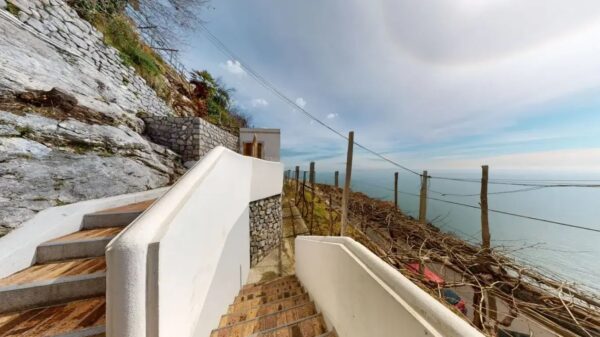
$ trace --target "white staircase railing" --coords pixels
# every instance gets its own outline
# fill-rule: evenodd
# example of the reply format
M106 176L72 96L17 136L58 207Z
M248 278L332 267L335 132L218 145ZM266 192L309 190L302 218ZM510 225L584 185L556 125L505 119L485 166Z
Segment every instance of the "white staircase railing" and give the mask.
M389 337L405 336L416 337L484 337L484 335L409 280L362 245L347 237L306 237L296 237L296 275L306 289L311 295L315 303L326 319L336 330L339 336L350 337L362 337L366 336Z
M153 336L167 337L208 336L212 328L217 325L220 314L224 312L246 278L250 267L249 220L249 202L281 194L283 177L283 164L242 156L219 146L212 151L169 190L166 194L109 244L107 248L107 337L130 337Z

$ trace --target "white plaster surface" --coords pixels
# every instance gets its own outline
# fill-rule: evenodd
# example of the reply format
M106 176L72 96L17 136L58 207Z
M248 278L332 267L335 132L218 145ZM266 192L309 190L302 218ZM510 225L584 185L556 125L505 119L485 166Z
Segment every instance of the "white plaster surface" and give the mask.
M248 272L250 260L249 235L249 202L281 193L283 174L283 167L281 163L268 162L239 155L223 147L217 147L180 179L168 192L129 227L112 241L107 248L107 335L123 337L162 336L208 336L211 330L217 326L219 317L233 300Z
M255 135L257 139L257 142L263 144L262 159L276 162L280 161L280 150L281 146L280 142L280 130L278 129L245 128L241 128L240 131L240 142L239 140L240 153L243 153L244 143L252 143Z
M0 238L0 279L28 267L34 262L37 246L46 241L80 230L84 215L106 209L157 198L164 194L169 187L148 191L80 202L64 206L48 208L40 212L27 222L23 223L21 227Z
M360 244L349 238L331 237L297 237L296 242L296 272L297 276L329 324L336 328L338 335L346 337L362 337L366 336L389 337L405 336L418 337L424 336L455 337L483 337L483 335L447 308Z

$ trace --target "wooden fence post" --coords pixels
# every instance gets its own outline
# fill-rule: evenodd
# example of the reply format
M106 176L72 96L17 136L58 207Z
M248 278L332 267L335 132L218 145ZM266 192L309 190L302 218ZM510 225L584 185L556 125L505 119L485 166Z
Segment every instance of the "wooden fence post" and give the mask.
M482 247L484 251L489 252L491 244L491 238L489 226L488 213L488 201L487 197L488 191L488 181L489 167L485 164L482 168L481 193L480 196L481 220L482 232Z
M334 185L336 189L339 188L339 171L335 171L334 176Z
M310 162L310 168L309 181L311 188L311 216L309 226L309 231L310 235L313 235L314 216L315 200L316 196L315 189L315 162Z
M342 199L342 212L341 227L341 231L340 235L344 237L348 221L348 208L350 193L351 176L352 166L353 153L354 137L354 132L350 131L348 139L348 146L346 168L345 181Z
M394 200L395 208L398 209L398 178L399 174L400 173L396 172L394 174Z
M300 172L300 168L301 167L297 166L295 168L295 177L296 183L295 196L296 201L297 199L299 188L299 182Z
M419 222L420 222L424 224L427 222L426 216L427 218L427 192L428 176L428 172L424 170L422 175L421 182L420 199L419 216Z

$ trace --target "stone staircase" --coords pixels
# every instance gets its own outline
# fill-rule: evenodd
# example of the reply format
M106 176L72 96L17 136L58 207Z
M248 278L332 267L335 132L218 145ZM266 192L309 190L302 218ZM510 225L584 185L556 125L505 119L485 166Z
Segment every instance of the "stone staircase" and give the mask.
M232 304L230 305L226 314L222 316L218 328L212 331L210 337L337 337L336 331L328 331L322 314L318 313L313 303L295 276L286 276L271 281L247 285L242 288Z
M0 337L10 336L45 337L55 336L65 337L104 336L106 303L105 297L106 277L105 247L111 240L146 209L154 201L147 201L86 215L83 220L83 225L80 231L43 243L37 247L35 262L32 266L0 280Z

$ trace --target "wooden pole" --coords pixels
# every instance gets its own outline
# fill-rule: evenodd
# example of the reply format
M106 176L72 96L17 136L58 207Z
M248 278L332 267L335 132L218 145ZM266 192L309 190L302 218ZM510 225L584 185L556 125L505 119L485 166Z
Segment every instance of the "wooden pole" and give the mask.
M256 135L253 136L252 147L252 157L257 158L258 156L258 143Z
M490 251L491 242L491 238L489 226L488 213L488 183L489 167L485 164L482 168L481 193L480 196L481 218L482 234L482 248L486 251Z
M354 132L350 130L348 140L348 146L346 168L345 181L342 199L342 212L341 227L341 231L340 235L344 236L346 231L348 220L348 208L350 193L351 176L352 166L353 153L354 137Z
M335 188L339 188L339 171L335 171L334 178L334 182L335 182L334 184Z
M398 209L398 180L399 174L400 173L396 172L394 174L394 200L395 208Z
M428 175L427 171L423 171L421 182L420 198L419 217L419 222L425 224L427 220L426 218L427 214L427 191Z
M309 231L310 235L313 235L314 217L315 200L316 196L315 189L315 162L310 162L310 169L309 182L311 186L311 215L310 220Z
M299 182L300 172L300 168L301 167L297 166L295 168L296 189L295 190L295 199L298 200Z

